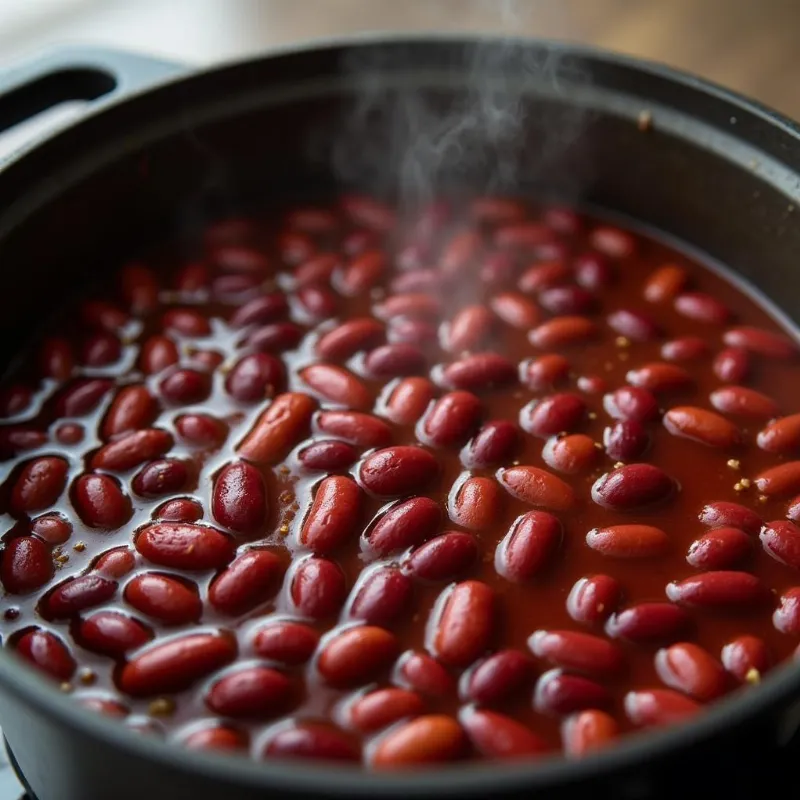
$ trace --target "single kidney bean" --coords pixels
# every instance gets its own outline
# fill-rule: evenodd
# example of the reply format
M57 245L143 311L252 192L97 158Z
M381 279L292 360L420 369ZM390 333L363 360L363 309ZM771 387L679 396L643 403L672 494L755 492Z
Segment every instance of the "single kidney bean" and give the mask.
M653 303L659 303L673 299L681 292L688 280L688 275L685 269L673 264L667 264L654 271L646 281L643 294L646 301Z
M344 573L334 562L321 558L312 557L303 560L296 569L290 585L291 598L299 613L312 619L323 619L331 616L337 612L343 603L347 593Z
M438 265L443 274L449 278L453 278L462 274L475 264L481 247L481 237L476 231L464 230L453 235L443 247L438 261Z
M649 422L657 418L659 414L658 401L650 390L634 386L624 386L604 396L603 403L606 412L612 417L619 420L631 420L643 423Z
M30 406L33 397L33 393L30 387L16 384L0 390L0 416L6 418L14 416L24 411Z
M545 511L531 511L517 518L511 528L498 545L495 555L495 567L498 573L507 579L516 582L525 582L539 573L553 555L560 542L562 535L562 526L557 518Z
M483 392L515 382L517 378L517 369L515 364L503 356L489 352L473 354L447 365L444 369L442 375L445 384L452 389Z
M153 270L145 265L136 263L125 265L120 273L120 285L123 297L131 312L138 315L146 314L152 312L158 304L158 298L159 288L157 276Z
M462 443L477 425L482 409L482 405L479 399L469 391L454 391L444 395L432 405L423 419L422 424L422 432L427 442L433 445L443 447L455 446Z
M96 560L93 565L94 570L100 574L110 578L119 579L133 571L136 563L135 556L132 550L126 546L109 549L101 554Z
M401 294L409 293L428 292L432 293L441 290L444 281L441 273L432 268L413 267L392 279L389 287L392 293ZM403 255L411 252L407 250ZM399 264L399 258L395 262Z
M425 365L425 357L422 351L416 345L408 343L394 343L377 347L368 353L365 359L364 364L367 371L377 378L388 378L405 376L424 371Z
M139 653L124 666L119 676L119 687L126 693L135 697L151 697L185 690L197 681L235 660L237 651L235 638L227 634L195 633L158 643Z
M715 358L713 364L713 369L714 373L719 379L732 384L738 384L745 380L750 371L750 357L747 350L733 347L722 350Z
M678 391L687 387L692 383L692 378L686 370L675 364L664 362L652 362L637 369L631 370L626 375L627 381L633 386L646 389L656 394L661 393Z
M794 358L798 351L796 343L784 335L754 327L740 326L727 330L723 337L724 343L731 347L738 347L754 354L777 360L788 360Z
M603 442L606 454L614 460L626 462L635 461L643 456L650 444L650 437L642 423L631 419L619 421L612 426L604 428Z
M205 414L186 414L178 417L175 421L176 430L183 440L188 444L195 447L217 447L223 443L227 435L227 429L224 423L212 416Z
M319 674L330 684L337 687L358 685L369 680L391 664L399 652L398 642L395 636L382 628L374 626L361 626L348 629L332 638L322 648L317 663Z
M148 427L152 424L158 413L158 406L155 400L146 387L139 385L131 385L122 388L111 403L102 424L101 430L103 438L109 439L120 434Z
M81 317L83 322L87 327L104 329L113 332L123 328L129 321L128 315L117 307L105 301L93 300L88 300L81 305Z
M666 592L668 599L681 605L700 608L736 608L749 607L763 603L769 594L764 585L758 577L745 572L731 571L709 571L667 585Z
M723 303L709 294L698 292L681 293L675 298L674 305L675 310L680 314L695 321L718 325L724 325L730 317L730 311Z
M608 257L616 259L626 258L632 255L636 248L636 243L631 235L616 228L608 226L599 226L590 233L590 242L592 246Z
M768 497L783 497L795 494L800 490L800 461L789 461L767 469L756 476L755 483L760 493Z
M694 361L699 360L708 355L710 349L708 343L703 338L692 336L686 336L666 342L661 349L661 356L666 361L679 362Z
M437 327L433 322L402 317L397 317L389 321L387 332L387 338L390 343L396 344L401 343L415 345L427 348L435 346L437 339Z
M211 334L211 327L209 321L198 311L186 308L176 308L168 311L162 316L162 326L165 331L192 338L202 338Z
M764 394L755 390L739 386L726 386L713 391L709 398L712 406L720 412L750 419L770 419L779 415L780 410L776 402Z
M381 278L387 267L387 260L385 254L379 250L367 250L355 256L342 270L333 273L335 288L343 295L352 297L364 294L372 288Z
M493 654L477 665L469 676L466 688L466 694L469 699L481 705L491 705L502 701L522 688L528 682L533 670L533 665L530 657L517 650L506 649Z
M537 682L534 694L534 706L537 711L548 714L564 715L591 708L602 708L609 705L611 698L609 693L602 685L586 677L566 673L559 669L552 669L542 674Z
M538 755L548 749L546 742L525 726L508 716L492 711L480 709L467 709L460 716L461 722L474 748L483 756L489 759L519 759Z
M655 668L660 678L667 686L678 690L701 702L707 702L723 694L726 689L726 677L722 666L708 653L696 644L683 642L659 650L655 657Z
M702 706L695 701L678 692L668 689L650 689L639 691L632 691L625 694L624 704L625 712L631 723L639 727L653 727L673 724L685 720L700 711Z
M590 437L583 434L573 434L561 437L555 435L549 439L542 450L542 456L545 462L552 468L562 473L571 474L582 472L590 468L596 461L600 452L600 448Z
M641 312L628 309L620 309L607 316L607 324L618 334L634 341L645 342L658 338L662 333L660 328L651 317Z
M16 642L15 649L16 653L46 675L57 680L66 681L70 679L76 668L76 662L64 642L52 632L38 629L27 632Z
M409 377L398 382L387 399L384 414L395 423L403 425L410 425L417 422L434 397L435 387L427 378L415 377Z
M161 456L169 450L173 443L173 438L168 432L157 428L150 428L131 432L101 447L91 458L90 466L95 469L118 471L127 471L147 461Z
M768 671L771 665L771 661L767 647L763 640L757 637L748 635L742 635L729 642L722 648L721 657L722 664L726 670L742 683L757 680Z
M369 576L358 589L350 606L350 617L361 621L369 625L377 625L386 627L397 619L406 609L410 603L413 591L412 580L398 569L393 567L379 568Z
M455 693L456 685L454 679L443 665L436 659L425 653L407 652L398 659L394 669L393 682L411 689L423 695L435 697L449 696Z
M268 262L265 256L250 246L237 244L229 244L216 246L209 255L209 260L216 266L224 271L251 273L264 273L268 268Z
M783 592L779 599L779 605L774 612L772 618L774 627L781 632L786 634L793 635L800 633L800 587L793 587Z
M708 528L734 527L753 535L758 534L763 524L762 519L752 510L740 504L723 501L718 501L705 505L699 515L699 521Z
M138 611L167 624L184 624L198 621L202 612L202 605L196 585L187 581L159 573L144 573L136 576L126 585L123 595L126 601Z
M301 623L289 621L281 621L268 624L257 631L253 639L252 644L254 651L258 656L290 666L296 666L306 663L311 657L316 649L319 642L319 634L313 628Z
M586 674L593 677L604 678L618 674L622 670L624 663L623 652L617 645L598 636L580 632L561 630L538 630L528 640L528 644L534 655L564 669Z
M302 380L312 389L324 399L328 401L361 410L371 407L372 403L371 393L357 377L341 367L325 364L315 364L301 370L299 374Z
M320 440L312 443L298 452L298 459L305 469L326 472L337 472L346 469L358 459L358 451L352 445L342 441L330 440Z
M136 474L132 481L132 487L137 496L153 498L180 491L186 486L189 476L189 472L185 462L175 459L160 459L151 462Z
M39 539L29 536L23 536L11 540L4 548L0 565L0 579L6 592L13 594L26 594L43 586L53 577L54 569L50 548Z
M349 709L349 721L352 726L363 733L371 733L387 727L400 720L419 716L424 711L424 704L422 698L414 692L407 690L395 688L386 688L370 692L357 700Z
M309 722L305 722L289 728L282 728L270 739L264 750L264 757L276 757L284 759L310 759L320 761L358 761L360 757L360 750L346 735L331 726Z
M491 528L498 516L503 502L503 495L496 481L492 478L479 477L470 477L461 484L455 494L451 493L448 504L449 517L455 524L473 531L485 531Z
M386 423L370 414L353 411L330 410L319 412L316 416L314 422L317 429L323 433L341 438L350 443L364 448L385 447L392 440L392 431Z
M565 264L559 260L536 264L526 269L521 275L517 283L518 288L523 292L533 294L554 286L566 283L570 280L572 274Z
M622 588L616 579L607 575L600 574L585 578L581 578L573 586L567 598L566 607L571 618L578 622L589 624L594 624L604 621L614 612L619 604L622 594Z
M46 433L24 425L0 427L0 452L9 457L23 451L37 448L49 441ZM63 441L59 436L63 428L71 423L63 423L56 432L59 441Z
M624 511L637 509L665 501L674 493L676 488L674 481L659 468L649 464L639 463L625 465L603 475L593 484L591 492L593 501L606 508Z
M430 581L444 581L454 579L464 572L476 562L478 555L478 545L474 536L467 533L451 531L431 539L416 549L410 556L407 563L408 569L415 578Z
M456 584L445 600L436 626L432 644L437 657L447 664L458 666L467 666L477 659L487 648L493 629L495 605L495 596L493 591L487 584L472 580Z
M362 491L352 479L342 476L328 476L321 481L310 510L299 536L300 543L318 554L327 555L343 544L349 538L355 538L361 510Z
M728 420L721 416L705 409L689 406L672 407L664 416L663 421L664 426L671 434L697 441L712 447L727 448L731 447L740 441L740 434L738 428Z
M317 403L307 395L295 392L290 392L277 396L268 408L258 419L249 432L236 448L239 455L254 462L271 464L280 461L307 431L313 413Z
M462 464L469 469L483 469L499 465L510 458L520 442L521 437L518 427L508 420L492 420L486 422L462 450L461 457Z
M768 424L757 436L757 443L760 448L768 452L780 454L788 454L800 448L800 413L783 417Z
M182 267L175 278L174 285L177 291L183 293L196 293L207 289L210 282L210 271L206 264L198 263L189 263Z
M529 334L529 339L534 346L544 350L549 350L581 344L594 337L598 331L594 322L585 317L579 316L560 316L547 321L534 328Z
M84 474L77 478L72 488L72 499L74 507L81 519L88 527L107 530L117 529L129 520L133 514L130 498L123 494L119 482L110 476L99 474Z
M530 389L536 391L544 391L552 388L566 379L570 368L570 363L564 356L557 354L547 354L528 362L523 362L520 371L520 381Z
M366 317L347 320L321 336L317 342L315 348L317 355L326 360L345 360L360 351L370 349L381 343L384 337L384 326L372 318Z
M48 544L54 546L66 543L69 539L72 533L73 528L71 523L59 514L54 513L43 515L31 521L31 533Z
M211 686L206 696L206 704L214 712L220 715L237 719L263 719L272 717L285 712L295 701L294 686L287 676L277 670L262 666L251 666L238 669L225 675Z
M139 366L146 375L151 375L159 373L171 366L177 364L180 358L177 346L173 340L163 335L151 335L142 345L139 357Z
M723 527L712 530L700 537L691 544L687 556L687 562L698 569L709 570L724 570L736 566L748 557L752 552L752 543L750 537L743 531L737 528L729 527Z
M286 378L284 365L276 356L261 352L249 354L239 359L228 374L225 381L226 391L236 400L243 403L252 403L273 395L284 387Z
M366 457L359 468L358 477L363 487L375 495L387 497L407 495L428 485L438 472L438 464L431 453L419 447L411 446L396 446L379 450Z
M489 306L496 316L508 326L522 330L529 330L539 322L541 315L535 304L522 294L515 292L502 292L493 296L489 302Z
M286 313L289 307L285 295L279 291L258 296L239 306L231 318L229 323L232 328L240 328L256 324L262 325L276 321Z
M243 461L234 461L223 468L215 478L211 500L211 508L214 519L220 524L237 533L244 534L252 534L262 529L266 520L268 506L265 482L261 474L253 465Z
M372 767L381 770L403 769L415 765L436 764L456 759L465 748L466 742L461 726L453 719L444 715L423 715L392 729L378 743L372 755Z
M788 520L778 520L765 524L761 530L760 538L764 551L774 559L795 569L800 570L800 527Z
M159 388L161 395L167 402L177 405L189 405L201 402L207 398L211 391L211 379L206 373L191 369L179 369L169 373L159 383Z
M537 299L540 305L554 315L579 315L591 311L595 305L596 300L593 294L585 288L578 286L569 285L547 288L540 292Z
M18 516L43 510L53 505L64 490L67 480L68 464L63 458L52 456L43 456L27 462L22 469L13 485L9 501L12 512Z
M546 470L531 466L517 466L498 470L498 479L502 486L514 497L532 505L559 511L564 511L572 508L575 503L575 496L571 487L559 478Z
M39 369L42 376L52 378L58 381L65 381L70 377L74 368L74 357L71 342L65 338L57 337L49 337L42 342L39 351Z
M583 400L574 394L562 393L532 401L520 411L520 425L527 431L538 437L545 438L556 434L573 430L582 420L586 412L586 406Z
M383 514L366 537L370 549L381 557L422 543L438 530L441 522L442 513L438 504L428 497L412 497L393 506Z
M615 558L652 558L663 555L669 548L670 544L668 535L662 530L654 526L639 524L627 524L593 529L586 534L586 542L589 547L603 555Z
M103 603L110 599L116 592L118 582L107 579L96 574L89 573L81 576L69 579L58 585L46 599L41 610L48 617L54 619L64 619L72 616L83 610Z
M153 563L177 569L196 570L203 570L222 567L232 559L234 550L233 539L215 528L194 524L166 522L156 522L146 526L136 535L135 546L139 553Z
M229 616L238 616L247 612L271 598L277 590L284 572L284 562L273 552L261 549L250 549L240 554L211 582L208 592L209 603L218 611Z
M409 317L413 319L429 319L438 317L441 310L441 300L434 296L423 293L406 293L392 295L373 309L375 316L382 320L391 320L398 317Z
M608 746L617 738L619 731L617 723L612 716L601 710L592 709L580 712L567 718L562 725L562 745L566 755L580 757Z
M100 697L82 697L78 700L82 707L99 714L114 718L123 718L128 716L130 712L128 707L114 700Z
M305 333L301 327L291 322L280 322L270 324L257 328L246 337L245 343L248 348L260 352L279 353L289 350L294 350L300 343Z
M607 621L605 629L607 634L615 638L622 638L638 644L644 644L658 641L666 642L678 637L690 627L691 619L688 613L682 608L671 603L661 602L644 602L630 607L612 615Z
M489 309L482 305L470 305L460 310L452 319L444 331L442 337L443 347L451 353L460 353L473 350L485 342L491 334L494 322L493 316Z
M227 726L220 726L214 725L194 731L181 741L182 746L190 750L235 752L244 750L248 743L248 738L246 733Z

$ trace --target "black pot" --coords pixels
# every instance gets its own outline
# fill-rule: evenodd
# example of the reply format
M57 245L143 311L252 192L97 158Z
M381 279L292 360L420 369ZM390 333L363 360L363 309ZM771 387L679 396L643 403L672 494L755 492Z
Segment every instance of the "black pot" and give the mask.
M0 130L58 101L78 97L92 101L88 117L11 159L0 175L0 256L4 289L0 298L0 356L6 363L63 296L151 239L176 230L189 232L206 219L257 199L328 190L345 181L414 202L435 186L541 194L610 211L659 230L731 268L791 317L800 309L800 226L795 221L800 175L800 134L792 123L738 96L671 70L575 47L523 41L424 38L315 45L163 82L144 93L136 89L175 67L111 53L68 53L14 74L0 101ZM713 791L717 797L751 791L790 760L784 747L800 723L800 667L786 666L757 687L719 703L692 724L629 739L617 747L574 764L558 759L499 768L469 765L391 778L308 764L254 763L189 752L140 736L82 710L4 652L0 654L0 722L21 772L38 800L114 800L300 797L548 797L638 798ZM456 127L440 124L448 113L458 120Z

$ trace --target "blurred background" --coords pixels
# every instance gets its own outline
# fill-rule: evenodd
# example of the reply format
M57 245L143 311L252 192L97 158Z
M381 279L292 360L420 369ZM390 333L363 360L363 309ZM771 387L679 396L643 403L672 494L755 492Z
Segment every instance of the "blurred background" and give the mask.
M142 51L200 65L236 58L293 42L363 31L437 30L495 32L533 35L583 42L661 61L702 75L758 99L794 117L800 119L800 83L798 76L797 34L800 29L800 0L277 0L0 0L0 66L55 44L98 44Z

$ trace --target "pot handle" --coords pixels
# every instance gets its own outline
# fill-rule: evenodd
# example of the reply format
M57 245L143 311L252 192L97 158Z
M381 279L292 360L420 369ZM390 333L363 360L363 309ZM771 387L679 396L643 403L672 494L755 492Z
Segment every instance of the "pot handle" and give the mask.
M133 53L101 48L64 47L55 49L0 71L0 163L7 161L11 155L53 134L64 126L111 103L186 71L186 67L178 63Z

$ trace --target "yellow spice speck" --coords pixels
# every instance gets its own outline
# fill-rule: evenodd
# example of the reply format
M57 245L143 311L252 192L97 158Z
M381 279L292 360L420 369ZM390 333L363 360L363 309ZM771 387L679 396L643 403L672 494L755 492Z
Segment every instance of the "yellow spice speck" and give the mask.
M60 690L65 693L71 693L73 690L73 685L69 682L65 681L60 684Z
M598 442L594 442L594 447L599 450L603 450L604 449L602 443Z
M739 470L741 465L740 466L740 461L737 459L729 459L727 462L727 466L732 469L737 470Z
M73 545L73 549L77 552L83 552L86 548L86 544L82 541L78 541Z
M762 494L763 495L759 495L757 499L759 503L763 504L766 503L768 499L767 496Z
M89 668L85 668L80 671L78 678L83 685L90 685L94 684L97 678L96 672Z
M615 340L616 346L620 348L626 348L631 345L631 341L627 337L623 336L618 336Z
M653 122L652 113L646 109L639 112L637 119L637 127L640 132L647 132L652 128Z
M169 698L158 698L151 702L148 707L148 713L152 716L169 716L173 714L175 710L175 702Z
M597 418L597 413L592 411L587 415L590 420L596 420Z
M740 482L745 489L747 489L751 487L751 480L747 478L742 478Z
M614 468L617 469L618 469L624 466L624 462L620 461L618 461L614 464Z
M746 681L751 684L756 684L760 683L761 676L759 670L752 668L746 673L745 677Z
M629 360L630 354L626 352L620 352L618 356L619 360L624 362L628 360Z
M287 535L289 532L289 526L286 524L284 524L279 527L279 532L283 535Z

